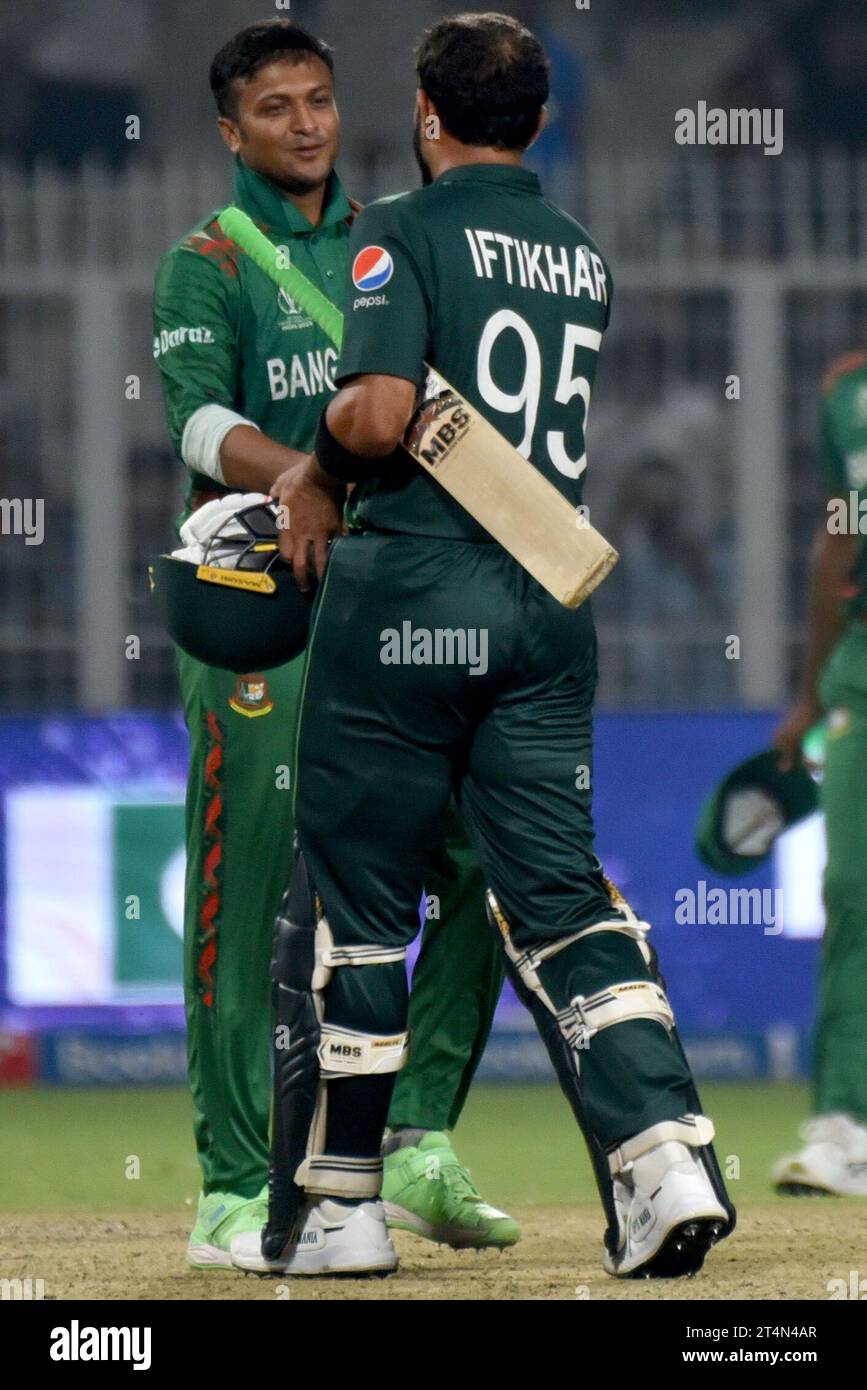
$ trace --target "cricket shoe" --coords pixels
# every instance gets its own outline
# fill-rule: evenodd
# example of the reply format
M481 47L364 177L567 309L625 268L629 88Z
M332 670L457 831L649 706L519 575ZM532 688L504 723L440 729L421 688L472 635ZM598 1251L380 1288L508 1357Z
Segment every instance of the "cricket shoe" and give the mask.
M521 1236L520 1227L514 1219L482 1199L467 1170L459 1161L445 1132L430 1131L416 1145L399 1148L384 1156L382 1198L389 1226L410 1232L456 1249L504 1248L516 1244Z
M261 1251L262 1229L237 1235L231 1243L231 1257L235 1267L249 1272L295 1276L360 1275L386 1275L398 1267L398 1257L388 1233L382 1202L375 1200L349 1206L325 1197L309 1205L301 1232L292 1250L275 1260L266 1260Z
M671 1140L653 1148L629 1164L613 1179L620 1238L618 1250L613 1254L606 1249L602 1264L607 1273L623 1278L673 1278L698 1273L710 1248L727 1232L730 1218L714 1191L701 1161L688 1146Z
M259 1232L268 1215L268 1190L266 1184L257 1197L249 1199L227 1192L199 1193L197 1218L187 1246L187 1259L189 1264L200 1270L222 1269L233 1270L229 1244L233 1237L246 1232Z
M867 1128L844 1113L819 1115L804 1123L799 1132L805 1144L797 1153L784 1157L772 1169L772 1180L776 1191L782 1195L799 1196L835 1195L867 1197Z

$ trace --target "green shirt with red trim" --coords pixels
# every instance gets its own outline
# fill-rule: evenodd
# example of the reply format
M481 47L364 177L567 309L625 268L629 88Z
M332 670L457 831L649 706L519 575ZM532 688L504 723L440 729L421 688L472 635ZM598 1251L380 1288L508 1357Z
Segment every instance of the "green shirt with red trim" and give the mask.
M329 338L271 280L224 236L218 224L216 211L180 240L161 261L156 278L153 304L154 356L159 367L170 434L179 459L184 429L191 416L205 404L219 404L249 419L274 440L304 453L312 449L319 417L335 391L336 352ZM236 159L234 201L248 213L275 244L285 248L292 262L332 300L339 300L345 280L351 222L355 212L336 174L331 176L321 224L314 227L275 186ZM229 492L208 476L189 470L187 502L198 492Z

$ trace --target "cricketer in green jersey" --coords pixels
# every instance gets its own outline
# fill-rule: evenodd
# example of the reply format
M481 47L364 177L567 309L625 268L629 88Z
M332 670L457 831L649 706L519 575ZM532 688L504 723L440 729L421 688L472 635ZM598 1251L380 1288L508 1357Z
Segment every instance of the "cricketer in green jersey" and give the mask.
M798 1195L825 1193L867 1197L867 840L867 808L863 795L867 766L867 523L862 519L867 510L867 352L853 352L832 367L824 384L821 439L821 464L827 507L818 528L813 557L810 616L806 654L798 699L774 738L786 766L800 758L803 736L825 714L826 740L821 795L827 842L827 863L824 879L826 922L820 969L818 1023L815 1048L814 1113L802 1128L803 1148L778 1162L772 1174L778 1191Z
M230 1236L260 1226L269 1155L270 1045L269 969L274 919L291 869L294 828L288 769L303 663L238 678L179 653L178 662L191 750L187 803L187 867L185 921L185 988L190 1082L195 1104L195 1136L204 1183L188 1258L202 1268L228 1266ZM337 354L322 331L221 235L214 213L180 241L159 265L154 298L154 354L160 369L171 438L188 471L186 515L209 499L231 492L280 492L280 478L308 456L323 406L334 393ZM428 1236L468 1246L512 1244L520 1234L513 1220L482 1201L443 1133L455 1126L486 1041L502 982L502 968L485 919L483 880L456 811L449 810L432 840L424 879L429 913L412 994L413 1055L392 1101L386 1177L395 1191L395 1221ZM340 136L329 49L288 21L274 20L244 30L215 57L211 75L224 140L235 157L235 199L326 295L339 298L345 278L351 225L356 212L333 169ZM421 1141L449 1179L437 1185L416 1181Z
M395 1076L403 1062L407 1004L403 956L417 929L416 906L432 836L454 787L482 861L493 928L501 939L510 976L534 1016L590 1150L608 1222L604 1267L617 1276L691 1274L734 1221L712 1149L713 1125L703 1114L643 923L607 881L595 853L589 785L596 642L590 606L564 609L399 448L429 362L577 507L581 506L587 406L611 306L611 272L586 230L544 196L537 177L521 166L522 154L543 125L547 63L538 40L516 21L496 14L442 20L421 40L416 143L426 185L419 191L372 205L354 222L339 392L319 423L316 455L294 475L283 496L292 521L280 544L291 561L339 528L344 481L356 482L352 531L333 544L309 642L297 748L296 817L301 853L279 926L286 944L315 939L315 971L286 971L276 1024L291 1018L303 1088L288 1089L274 1158L288 1176L261 1240L241 1235L231 1245L240 1266L298 1274L395 1268L378 1193L379 1145ZM306 1096L315 1084L319 1094L303 1147L296 1143ZM322 1065L303 1070L299 1042L315 1017L309 1055Z

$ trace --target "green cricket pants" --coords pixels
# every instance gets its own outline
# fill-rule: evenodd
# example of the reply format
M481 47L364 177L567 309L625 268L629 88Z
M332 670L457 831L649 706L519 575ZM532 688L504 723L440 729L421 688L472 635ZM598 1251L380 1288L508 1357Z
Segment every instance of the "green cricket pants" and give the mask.
M343 538L334 544L310 642L297 750L296 813L300 845L337 945L407 945L417 932L416 904L441 817L454 791L479 853L484 875L511 925L512 942L522 951L616 917L595 851L589 785L597 646L589 606L570 612L555 602L498 545L366 532ZM637 1018L600 1031L580 1063L588 1117L598 1141L608 1145L694 1108L692 1085L684 1059L663 1026ZM654 978L635 940L620 931L605 931L572 943L544 964L545 988L558 1010L613 984ZM406 984L400 964L335 969L325 997L325 1020L364 1032L390 1034L406 1026ZM368 1080L349 1076L334 1089L343 1109L351 1111L350 1089Z
M179 672L191 748L186 810L185 984L189 1077L194 1103L194 1131L205 1191L229 1191L244 1196L256 1195L266 1181L269 1161L271 1015L270 966L274 918L291 874L294 832L289 771L304 659L265 674L241 679L178 654ZM412 1023L417 1043L394 1096L389 1122L436 1129L454 1127L485 1045L502 983L501 961L484 916L482 876L456 812L449 813L425 874L425 890L440 915L428 921L413 981Z
M816 1053L815 1106L817 1113L844 1112L867 1125L867 791L867 626L857 622L850 625L829 658L820 681L820 695L829 717L821 801L825 816L828 858L824 881L826 926L822 949Z

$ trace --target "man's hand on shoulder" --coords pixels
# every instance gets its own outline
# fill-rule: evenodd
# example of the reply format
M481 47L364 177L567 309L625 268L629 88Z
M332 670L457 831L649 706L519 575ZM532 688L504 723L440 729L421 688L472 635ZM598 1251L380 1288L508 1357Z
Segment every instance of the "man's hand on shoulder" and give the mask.
M345 486L321 469L313 454L301 463L290 468L279 477L271 488L271 495L280 507L280 550L282 558L292 566L296 582L304 593L311 588L311 549L314 570L320 582L324 574L330 541L343 531L343 510L346 494Z

